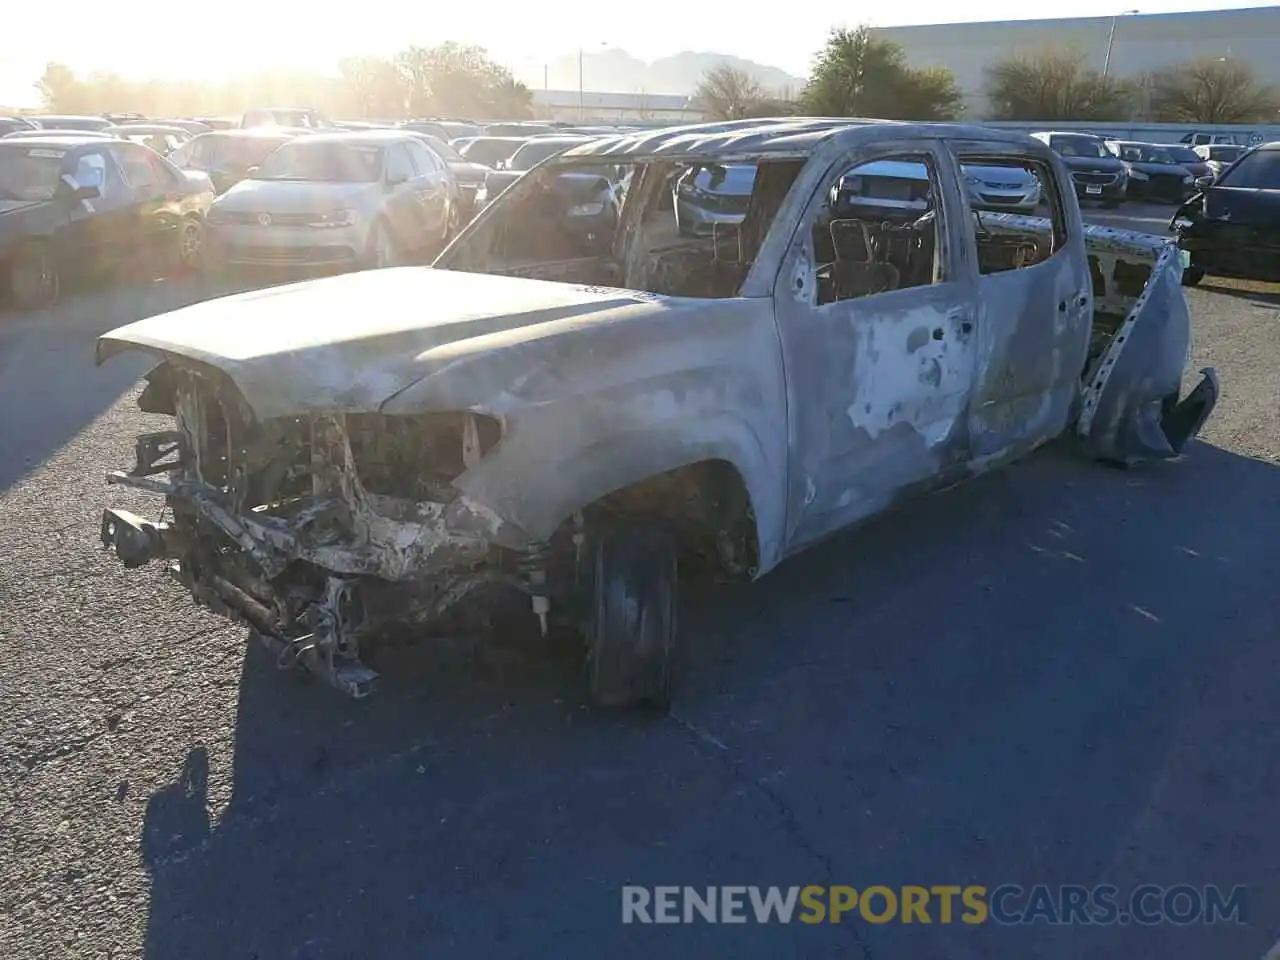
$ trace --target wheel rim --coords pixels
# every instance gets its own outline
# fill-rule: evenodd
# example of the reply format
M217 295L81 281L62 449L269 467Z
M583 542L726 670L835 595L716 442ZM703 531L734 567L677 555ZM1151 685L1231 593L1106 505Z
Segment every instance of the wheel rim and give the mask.
M23 255L15 265L11 279L11 283L17 299L24 304L41 304L51 300L56 291L57 279L47 255L42 249Z
M187 223L184 228L181 239L181 256L183 263L189 266L195 265L199 258L201 250L201 237L199 228L193 223Z

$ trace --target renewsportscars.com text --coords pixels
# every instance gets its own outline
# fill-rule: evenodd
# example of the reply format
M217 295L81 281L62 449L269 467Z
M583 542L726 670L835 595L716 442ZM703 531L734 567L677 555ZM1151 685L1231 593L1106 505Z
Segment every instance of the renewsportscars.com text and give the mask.
M1116 886L1026 886L1006 884L991 888L975 885L891 886L823 886L623 886L622 891L622 923L669 924L709 923L738 924L863 922L868 923L977 924L1124 925L1246 923L1247 893L1245 887L1139 885L1124 893Z

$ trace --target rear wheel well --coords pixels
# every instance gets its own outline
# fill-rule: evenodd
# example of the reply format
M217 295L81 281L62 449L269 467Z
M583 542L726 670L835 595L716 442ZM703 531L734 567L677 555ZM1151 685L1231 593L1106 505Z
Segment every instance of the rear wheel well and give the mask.
M755 576L759 562L755 512L743 478L735 466L728 461L717 459L696 462L641 480L604 496L580 512L588 529L623 524L657 524L675 539L679 548L682 572L701 572L716 578L741 579Z

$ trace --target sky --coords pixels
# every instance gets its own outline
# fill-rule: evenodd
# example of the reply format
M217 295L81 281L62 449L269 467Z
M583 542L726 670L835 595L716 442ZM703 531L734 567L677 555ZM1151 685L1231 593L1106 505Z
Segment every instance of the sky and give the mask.
M831 26L856 26L859 14L832 17L836 6L827 0L788 0L778 18L740 15L744 8L685 0L647 0L636 8L618 5L616 18L601 17L608 5L597 0L547 0L499 5L500 15L478 16L475 3L425 3L415 8L401 0L360 0L344 15L342 5L226 0L210 6L161 0L136 0L120 6L103 5L100 0L3 0L6 9L0 37L0 104L19 107L39 105L33 84L49 60L65 63L82 76L98 69L139 78L214 78L271 68L330 71L341 57L364 54L389 54L412 44L427 46L448 40L483 45L494 59L509 65L539 64L580 49L620 48L646 61L687 50L734 54L804 76ZM866 21L875 26L1071 16L1108 16L1136 8L1149 14L1275 5L1252 0L1043 0L986 0L970 5L948 0L896 0L891 4L855 5L880 11Z

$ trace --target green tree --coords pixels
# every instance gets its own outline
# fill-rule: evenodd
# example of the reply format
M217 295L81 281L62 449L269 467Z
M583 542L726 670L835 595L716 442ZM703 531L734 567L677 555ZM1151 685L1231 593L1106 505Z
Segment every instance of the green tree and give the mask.
M515 118L529 115L532 96L528 88L514 79L509 71L489 58L483 48L447 42L432 48L410 47L397 56L396 62L405 81L409 113L413 116L460 116L482 118Z
M74 113L84 110L87 99L87 89L75 76L71 68L59 63L49 61L42 76L35 84L45 106L50 111Z
M899 44L875 38L867 26L854 29L836 29L832 31L823 50L817 56L812 74L800 97L800 105L805 113L820 116L856 116L876 118L932 121L953 119L962 113L962 96L950 71L943 69L915 69L907 64L905 52Z
M1156 119L1166 122L1225 123L1265 121L1274 122L1280 109L1280 97L1275 88L1259 82L1251 65L1244 61L1232 59L1201 58L1156 72L1150 79L1150 110Z
M404 118L406 110L406 89L405 76L395 62L377 56L362 56L344 59L339 63L340 79L344 102L343 113L364 119L375 118Z
M1136 86L1127 80L1101 74L1087 67L1084 53L1068 48L1046 48L1037 52L1012 55L989 66L986 70L984 89L989 105L991 119L1026 121L1076 120L1083 121L1113 121L1130 119L1134 109Z

